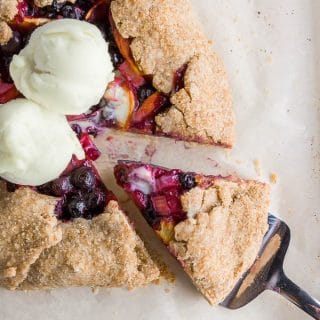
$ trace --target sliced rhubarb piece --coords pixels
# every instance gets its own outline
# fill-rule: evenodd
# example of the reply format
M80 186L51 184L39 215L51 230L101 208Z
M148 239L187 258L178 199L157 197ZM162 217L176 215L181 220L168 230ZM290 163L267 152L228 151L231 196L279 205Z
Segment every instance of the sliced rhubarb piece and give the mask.
M80 142L85 152L87 159L94 161L98 159L100 157L101 153L90 138L89 134L85 133L83 133L80 138Z
M14 85L6 83L0 80L0 104L3 104L8 102L16 98L20 95L18 91Z
M168 171L158 167L154 167L150 165L143 165L136 163L129 163L123 162L115 167L115 176L119 185L123 187L133 198L137 206L142 210L145 217L151 225L158 229L159 229L160 225L159 223L163 217L167 221L171 221L174 225L186 218L186 212L183 211L180 202L180 197L183 192L183 187L178 177L182 174L179 170Z
M143 76L140 75L142 74L137 73L130 63L126 60L118 67L118 69L120 72L128 82L129 82L135 87L133 88L138 88L144 85L146 82Z
M165 195L154 195L156 196L151 196L151 200L154 208L157 213L162 216L166 216L170 214L170 208L168 204L167 199Z

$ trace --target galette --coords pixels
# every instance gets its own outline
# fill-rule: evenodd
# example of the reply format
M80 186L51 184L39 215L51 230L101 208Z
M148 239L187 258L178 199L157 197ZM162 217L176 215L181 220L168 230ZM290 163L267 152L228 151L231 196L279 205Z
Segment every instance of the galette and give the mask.
M245 272L249 270L258 256L259 250L268 227L269 189L267 185L254 181L244 180L234 177L208 176L191 172L186 172L176 169L171 170L147 164L132 162L119 162L114 171L115 177L118 183L131 197L148 223L168 248L171 253L180 263L195 285L211 304L216 304L222 302L235 286L237 282Z
M115 196L104 182L94 164L102 152L94 144L94 138L108 128L230 148L234 142L234 118L231 95L224 65L212 48L188 0L32 0L0 0L0 253L0 285L10 289L28 290L75 286L136 288L157 280L160 274L159 267L119 205ZM198 288L212 304L220 302L235 283L254 261L267 226L268 188L264 184L232 178L212 177L134 163L120 163L115 169L115 176L119 184L129 192L149 223L184 267Z

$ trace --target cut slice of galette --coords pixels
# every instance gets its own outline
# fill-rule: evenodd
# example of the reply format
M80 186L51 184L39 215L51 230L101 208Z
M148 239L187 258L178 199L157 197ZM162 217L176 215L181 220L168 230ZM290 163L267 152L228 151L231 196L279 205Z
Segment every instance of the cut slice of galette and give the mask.
M32 31L38 27L55 19L69 18L88 21L100 29L109 45L109 52L115 68L115 79L109 85L99 104L94 106L88 105L88 112L82 115L70 117L69 120L88 120L91 125L83 125L83 130L94 127L98 130L109 127L145 134L165 136L188 141L219 145L230 148L234 142L234 118L231 95L224 66L221 60L211 48L211 43L205 36L188 0L112 0L65 1L38 0L30 1L7 0L0 2L0 43L2 44L0 52L0 70L2 82L0 89L0 100L5 102L19 93L13 88L8 92L11 79L8 69L12 56L25 47Z
M195 285L211 304L221 303L244 273L251 267L257 257L264 236L268 228L267 222L269 201L269 189L267 185L254 181L241 180L235 177L208 176L177 170L171 170L156 166L132 162L119 162L114 171L115 177L118 183L132 198L149 224L180 263Z
M102 287L122 287L133 288L145 285L159 278L159 269L149 254L140 238L135 232L124 212L120 209L115 197L103 184L97 172L89 160L79 161L74 159L67 170L56 180L41 186L32 188L14 185L0 180L0 249L1 253L0 262L0 285L12 289L18 289L27 290L77 286Z

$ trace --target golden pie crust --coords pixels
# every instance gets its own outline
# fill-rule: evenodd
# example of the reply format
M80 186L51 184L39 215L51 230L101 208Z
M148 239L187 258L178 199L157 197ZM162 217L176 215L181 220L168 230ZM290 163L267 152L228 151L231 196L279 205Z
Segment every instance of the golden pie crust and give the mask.
M174 233L174 238L168 245L171 252L177 257L197 288L207 299L212 305L222 302L231 291L244 273L251 267L257 256L265 234L268 229L267 221L269 204L269 186L253 181L247 181L235 179L217 179L212 187L205 189L197 187L184 194L181 199L183 208L188 214L189 218L175 226Z
M142 241L135 232L128 220L115 201L109 203L104 213L91 220L77 219L67 223L58 222L54 214L54 210L57 200L47 196L38 194L29 188L20 188L13 193L6 193L2 182L0 192L0 253L0 285L10 289L28 290L78 286L99 287L122 287L133 288L143 286L159 278L159 269L148 253Z

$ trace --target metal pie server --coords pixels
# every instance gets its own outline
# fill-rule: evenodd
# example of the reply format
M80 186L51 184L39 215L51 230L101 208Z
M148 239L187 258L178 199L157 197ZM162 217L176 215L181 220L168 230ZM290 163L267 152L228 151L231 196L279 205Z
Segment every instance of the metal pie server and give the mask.
M255 298L261 293L266 290L271 290L280 294L315 319L320 320L320 302L316 299L312 297L286 277L283 268L284 259L290 242L290 230L286 223L270 214L268 219L269 229L265 237L257 259L253 265L239 281L235 287L225 300L220 305L230 309L237 309L247 304Z

